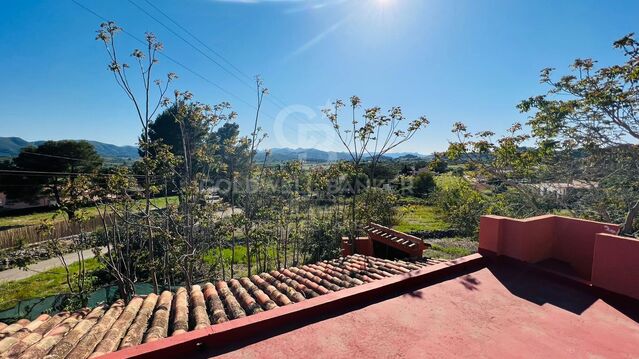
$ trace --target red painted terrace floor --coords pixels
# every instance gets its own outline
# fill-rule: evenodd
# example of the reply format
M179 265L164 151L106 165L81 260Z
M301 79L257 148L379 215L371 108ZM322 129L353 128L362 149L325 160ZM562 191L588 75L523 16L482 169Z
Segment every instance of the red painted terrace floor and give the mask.
M358 308L345 308L342 313L269 338L260 338L248 343L239 343L233 348L226 348L224 353L200 353L204 356L219 354L223 358L282 358L305 357L336 358L432 358L443 357L504 358L518 357L541 358L639 358L639 307L636 302L618 302L595 295L592 291L521 266L501 263L490 263L484 267L453 275L438 283L423 284L413 290Z

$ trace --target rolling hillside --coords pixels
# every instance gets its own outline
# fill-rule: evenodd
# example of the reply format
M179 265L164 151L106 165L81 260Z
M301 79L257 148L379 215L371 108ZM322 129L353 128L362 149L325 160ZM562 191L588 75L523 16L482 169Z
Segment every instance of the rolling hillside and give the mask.
M138 157L137 147L133 146L120 146L94 141L87 141L94 146L98 154L103 157L108 158L133 159L137 159ZM22 148L29 146L37 146L46 141L36 141L30 142L18 137L0 137L0 157L13 157L17 156Z
M351 156L346 152L326 151L310 148L299 148L295 149L287 148L272 148L267 162L284 162L294 160L301 160L312 163L320 163L344 160L349 160ZM96 141L87 141L93 145L100 156L111 159L128 159L135 160L139 157L137 147L133 146L119 146ZM30 142L18 137L0 137L0 157L13 157L17 156L22 148L29 146L37 146L46 141L34 141ZM421 158L425 159L430 157L417 153L413 153L403 152L401 153L389 153L385 155L386 158L397 159L412 159ZM264 158L265 151L258 151L257 160L261 162Z

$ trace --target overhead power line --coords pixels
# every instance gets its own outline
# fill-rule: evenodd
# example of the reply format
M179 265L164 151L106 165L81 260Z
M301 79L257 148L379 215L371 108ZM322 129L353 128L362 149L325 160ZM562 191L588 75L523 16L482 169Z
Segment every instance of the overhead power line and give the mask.
M224 66L182 36L147 11L132 0L128 0L132 5L162 26L174 35L187 44L195 50L202 55L239 81L250 89L252 90L254 89L252 85L248 83L242 78L241 78L234 73L230 71Z
M144 9L133 0L127 0L139 10L169 31L223 70L231 75L251 90L255 90L254 86L248 83L243 79L236 75L219 62L209 56L199 48L172 29L167 25ZM240 69L218 52L209 46L198 37L151 2L148 0L144 1L161 14L176 26L187 34L206 49L221 59L244 77L252 80L252 77L247 74ZM266 100L276 106L279 110L283 110L288 105L271 91L266 98ZM303 117L295 116L298 121L306 123L317 128L317 124ZM333 144L342 145L334 138L330 138Z
M21 154L39 156L50 158L54 158L63 159L71 161L86 162L94 162L91 160L64 156L45 154L34 152L26 151L22 151ZM107 165L121 165L126 162L128 161L124 159L120 161L113 160L109 161L105 161L104 159L101 159L101 163Z
M246 101L237 95L211 80L197 72L198 71L193 70L174 58L160 51L159 55L165 58L203 80L228 95L236 99L246 105L254 109L257 109L254 105ZM70 0L75 4L96 17L101 20L105 22L109 21L108 19L102 16L96 12L87 7L76 0ZM124 29L122 29L122 32L131 38L144 45L146 45L145 41L137 37Z
M253 104L245 100L241 97L230 91L198 72L190 68L176 59L160 51L159 55L165 58L228 95L232 97L257 112L257 107ZM179 38L187 43L215 64L232 75L232 73L221 64L205 54L193 44L179 35L158 19L150 14L132 1L128 0L137 8L153 19ZM109 20L76 0L70 0L75 4L87 12L99 19L105 22ZM281 110L287 105L272 93L265 98ZM171 19L165 12L160 12L166 17L175 24L200 43L205 43L197 37L176 21ZM145 42L126 30L121 31L131 38L144 45ZM229 61L224 58L224 61L230 64L235 69L245 77L250 77L243 72ZM317 127L317 123L312 122L305 118L296 116L297 119L301 119L311 125ZM217 52L205 45L207 49L218 56L223 57ZM262 114L275 122L275 118L267 113ZM335 144L340 145L333 136L330 140ZM247 86L246 81L239 79L237 75L233 76ZM152 6L159 11L158 6ZM256 90L252 86L248 85L251 89ZM279 105L275 100L280 101Z
M99 173L77 172L70 172L48 171L43 171L21 170L14 170L0 169L0 174L20 176L47 176L45 177L54 176L78 176L82 175L91 176L95 176L108 177L117 175L118 174ZM128 174L123 176L129 177L144 178L144 175L138 175Z
M222 54L210 47L204 42L191 32L183 26L173 19L149 0L144 1L183 31L194 39L200 44L217 56L230 66L236 71L243 76L252 81L253 77L247 74L237 67L230 61L223 56Z

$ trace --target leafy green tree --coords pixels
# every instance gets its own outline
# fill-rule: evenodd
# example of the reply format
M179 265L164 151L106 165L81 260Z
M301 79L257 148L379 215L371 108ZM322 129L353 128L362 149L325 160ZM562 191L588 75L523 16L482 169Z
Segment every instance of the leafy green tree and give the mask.
M435 190L436 184L433 175L429 172L420 172L414 177L412 185L413 187L413 194L418 197L426 197Z
M357 235L359 219L357 218L356 199L360 191L359 172L364 155L368 156L370 163L370 169L369 178L375 178L375 169L384 155L393 149L411 139L418 131L429 123L426 117L422 116L405 124L407 120L400 107L393 107L384 113L380 107L365 108L362 114L358 114L362 103L360 98L353 95L350 99L350 120L342 124L341 110L346 106L342 100L333 101L332 108L323 109L323 113L333 127L338 138L350 156L350 164L358 172L351 174L351 196L350 231L349 235L352 246L356 245L354 239ZM363 186L371 185L368 183Z
M414 170L414 166L405 163L402 166L401 172L400 170L401 175L409 175L413 174Z
M216 175L217 179L225 181L227 188L222 188L229 195L229 199L233 198L233 188L232 184L235 183L239 173L243 173L247 171L249 156L250 144L248 140L240 136L239 125L236 123L227 122L218 128L211 136L210 141L215 145L216 151L215 155L220 159L220 165L216 170Z
M370 176L374 175L374 177L369 179L373 182L372 184L379 187L383 183L387 183L392 180L399 175L400 171L400 166L398 163L390 161L380 161L374 168L372 163L367 162L364 167L364 171Z
M549 86L547 93L524 100L518 106L522 112L535 112L530 120L533 135L555 150L570 153L576 150L583 151L586 156L592 158L591 164L608 164L596 158L600 156L613 161L616 147L624 152L630 151L636 153L639 149L636 144L639 139L639 44L632 33L614 42L613 47L622 51L626 62L605 67L597 67L597 61L589 58L575 60L571 67L572 73L553 79L553 68L547 68L541 71L541 82ZM621 232L628 235L635 230L635 219L639 214L639 197L631 185L621 201L626 213ZM606 173L599 168L594 170L601 176L601 182L625 182L623 177L628 178L636 173L636 163L630 165L630 171L626 166L614 170L607 166ZM610 176L622 177L611 181Z
M397 224L397 208L399 199L397 195L391 191L375 187L370 187L363 190L357 199L357 212L358 226L362 227L371 222L373 222L387 226L392 226Z
M463 123L455 123L452 128L457 140L449 146L447 157L453 160L460 160L473 169L472 176L475 183L480 186L486 186L494 192L503 192L504 188L509 188L519 194L515 197L521 199L521 203L512 203L512 207L505 213L517 217L526 217L545 213L551 210L543 200L542 194L538 187L532 184L539 183L544 180L547 173L551 173L554 165L558 163L552 152L545 143L539 143L533 147L523 146L531 140L531 136L525 132L521 124L515 124L507 130L505 135L495 139L495 133L491 131L470 132Z
M149 135L150 139L161 142L167 145L169 145L172 152L178 154L183 154L182 142L182 138L179 125L175 118L177 115L177 105L173 105L166 109L157 116L156 119L149 123Z
M445 173L448 169L448 164L442 154L435 154L435 158L428 164L428 169L433 172L440 173Z
M479 222L480 216L491 212L490 208L490 204L487 198L473 188L468 181L462 178L452 177L440 186L435 193L435 200L434 202L444 215L449 223L464 235L476 235L479 227Z
M158 141L168 145L173 153L179 156L183 156L184 152L182 130L178 118L181 117L184 124L184 129L195 144L201 143L206 140L207 128L201 124L191 120L192 118L197 116L196 111L195 104L189 104L179 105L175 103L158 115L155 120L149 123L149 138L153 141Z
M89 203L89 198L87 177L94 175L102 164L102 160L90 143L85 141L62 140L64 141L47 141L36 147L23 148L17 157L13 159L13 166L16 171L16 176L6 176L5 181L11 181L7 186L7 194L11 198L33 201L43 196L49 196L55 200L56 206L66 213L69 219L73 219L78 208Z

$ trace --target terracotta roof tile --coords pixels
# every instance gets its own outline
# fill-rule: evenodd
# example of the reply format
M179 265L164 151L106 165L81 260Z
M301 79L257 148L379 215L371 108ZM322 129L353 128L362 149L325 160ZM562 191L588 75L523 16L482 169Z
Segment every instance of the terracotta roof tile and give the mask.
M224 310L224 305L213 284L209 283L206 283L203 288L204 288L204 296L211 314L210 315L210 319L211 323L216 324L222 323L228 321L229 319Z
M152 342L156 340L164 338L168 336L169 320L173 296L173 294L169 291L163 291L161 294L156 304L152 322L149 329L146 333L143 342Z
M47 358L51 359L56 358L65 358L68 353L75 347L80 340L96 323L106 310L107 306L98 306L92 310L82 318L78 318L79 321L69 330L67 330L66 335L58 341L56 345L49 351ZM70 323L61 322L68 327ZM65 329L56 329L62 331Z
M158 295L152 293L147 295L140 308L135 319L129 328L119 347L121 349L140 344L142 340L152 314L156 305L158 299Z
M37 342L26 349L19 357L27 359L44 357L53 347L61 341L67 332L75 326L81 318L81 313L75 313L75 314L67 316L63 321L52 329Z
M122 301L117 301L110 306L100 306L90 311L86 309L72 314L64 312L51 316L40 316L32 322L22 320L10 325L0 325L0 357L49 358L86 358L156 340L265 311L292 304L335 291L357 286L368 282L435 264L440 261L422 261L410 262L375 258L357 255L263 273L243 278L192 286L190 291L180 286L174 294L166 290L159 295L153 294L143 297L134 297L126 307Z
M271 310L279 306L267 295L247 278L244 277L239 280L240 284L244 287L264 310Z
M261 273L260 278L266 281L277 288L280 292L284 294L293 302L300 302L306 299L303 294L297 291L292 287L285 283L280 281L274 277L270 274L266 273Z
M172 325L173 331L171 334L171 336L177 335L189 331L189 317L188 298L188 294L186 288L181 287L177 289L173 303L173 318Z
M123 300L119 300L112 304L107 311L99 320L82 338L71 351L68 355L68 357L82 359L89 357L93 352L96 347L102 340L111 327L116 321L123 311L125 306Z
M21 323L20 321L12 324L6 327L1 331L0 332L0 339L3 339L9 337L21 329L27 324L30 322L28 321L21 320Z
M224 301L225 307L228 311L229 316L230 320L247 316L245 312L242 308L238 301L230 290L226 282L222 281L218 281L216 284L216 288L220 294L223 301Z
M252 275L250 279L256 285L260 288L271 298L280 306L287 305L292 303L290 299L284 294L280 292L277 288L270 284L259 276L257 275Z
M271 271L270 274L272 277L280 281L288 286L292 288L296 291L303 294L305 298L312 298L318 296L319 294L315 292L311 289L291 278L283 274L278 271Z
M89 358L93 358L100 355L114 351L118 348L120 342L129 328L132 324L140 309L144 300L143 298L138 296L131 299L117 319L106 333Z
M332 292L318 283L303 277L298 274L296 268L292 268L288 269L284 269L280 272L284 275L302 284L316 293L320 295L330 293L328 292ZM295 272L290 271L294 270Z
M209 318L205 301L200 285L193 285L191 289L190 296L190 306L192 309L193 325L193 329L200 329L211 325Z
M249 315L258 313L263 311L259 304L256 301L246 290L240 283L237 279L231 279L228 283L233 293L238 299L239 303L241 304L245 311Z
M49 315L43 314L28 324L12 334L0 340L0 352L6 352L18 343L25 337L33 332L42 324L49 319Z

